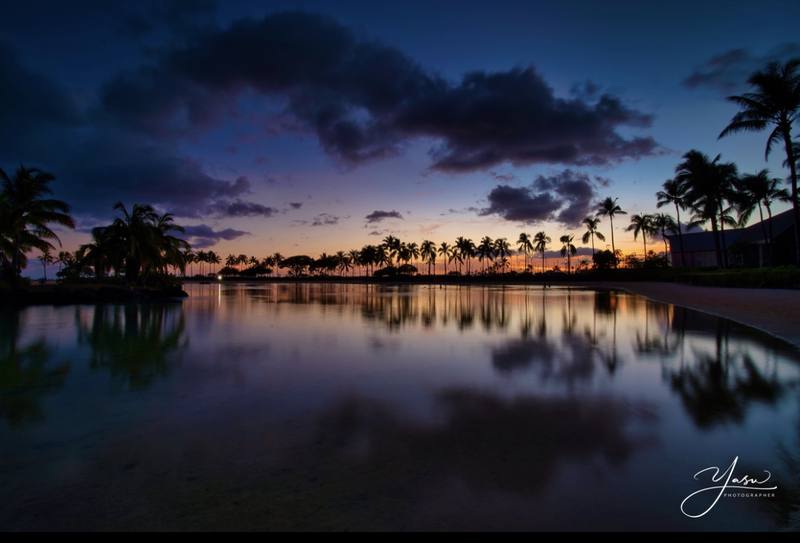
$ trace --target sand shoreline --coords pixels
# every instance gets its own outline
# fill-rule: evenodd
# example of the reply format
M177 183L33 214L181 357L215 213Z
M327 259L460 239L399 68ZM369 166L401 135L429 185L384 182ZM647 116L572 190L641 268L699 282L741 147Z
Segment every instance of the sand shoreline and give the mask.
M659 282L584 282L579 285L589 288L609 288L624 291L643 296L658 302L668 303L719 316L760 330L800 348L800 290L792 289L764 289L694 286L677 283Z

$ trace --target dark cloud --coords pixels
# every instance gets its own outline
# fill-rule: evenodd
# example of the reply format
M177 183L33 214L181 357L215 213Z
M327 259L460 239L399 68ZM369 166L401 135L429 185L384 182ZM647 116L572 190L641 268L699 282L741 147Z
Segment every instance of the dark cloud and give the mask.
M66 91L45 76L32 72L19 63L16 52L10 45L0 41L0 160L29 161L41 156L46 156L49 146L48 142L40 138L43 133L54 132L60 133L66 129L79 126L82 121L82 113Z
M185 227L184 237L196 249L211 247L221 240L231 241L250 234L249 232L228 228L222 230L216 231L211 227L205 224L199 224Z
M715 56L696 68L682 83L687 87L692 88L705 87L714 89L726 94L730 94L745 89L748 77L756 71L763 68L767 63L777 61L785 61L794 58L800 57L800 43L791 42L780 45L762 55L757 55L745 49L732 49Z
M58 196L68 197L76 213L98 217L108 216L115 201L150 203L183 217L270 216L281 211L250 199L251 185L246 178L229 179L208 172L199 161L184 154L182 137L225 120L243 94L265 104L286 103L283 115L316 134L324 150L350 164L397 153L412 137L433 141L433 168L458 172L502 163L564 162L578 164L601 164L657 152L654 140L620 136L617 129L649 126L650 117L629 108L612 95L559 98L532 67L499 72L473 72L455 84L425 70L403 53L374 41L363 39L331 18L303 13L281 13L236 21L224 29L214 28L206 17L214 6L177 2L163 5L148 2L137 31L163 46L148 45L148 63L114 77L99 92L100 102L91 103L93 93L81 94L80 107L63 87L24 67L11 47L0 45L0 166L11 167L21 162L55 171ZM401 216L376 216L368 222ZM148 15L148 9L158 10L158 16Z
M251 192L251 182L245 177L228 180L208 175L196 160L181 157L168 146L145 141L124 132L107 129L100 134L84 142L71 142L68 147L70 153L58 165L58 171L63 171L65 175L59 175L58 186L65 192L74 192L76 209L97 212L109 212L112 204L118 200L125 202L147 202L184 217L198 217L210 214L222 217L230 216L269 215L271 208L242 199Z
M299 209L302 207L303 203L301 202L290 202L289 205L294 209Z
M271 208L242 200L251 190L251 182L244 177L228 180L208 175L196 160L180 156L173 144L132 133L124 128L91 118L79 109L66 92L44 76L21 67L12 48L0 44L0 166L13 167L20 163L46 168L57 173L55 187L60 196L68 198L76 213L97 217L110 215L113 204L119 200L127 204L138 202L149 203L184 217L195 217L212 212L220 216L251 214L268 215Z
M491 176L498 181L506 182L510 182L515 180L516 178L514 174L508 173L507 174L490 171Z
M592 201L595 196L595 188L594 184L588 175L570 170L565 170L559 174L548 177L540 176L535 179L532 186L536 191L549 191L556 194L560 202L564 202L563 206L555 217L557 221L570 226L578 224L589 214Z
M441 143L431 151L435 169L458 172L490 167L503 162L519 165L535 163L559 163L581 165L598 165L655 154L660 151L654 140L648 137L625 138L615 131L621 126L646 127L651 124L651 117L627 107L616 97L605 94L592 103L577 98L559 99L539 74L530 67L495 73L477 72L466 75L459 85L426 97L408 108L401 121L403 126L414 132L442 139Z
M386 219L403 219L402 215L397 211L394 210L390 211L376 210L366 216L365 219L368 223L375 223L380 222Z
M134 37L143 37L164 29L169 30L171 34L184 35L189 35L199 30L210 26L216 9L216 1L212 0L149 0L138 2L125 6L128 10L123 12L120 27L122 31Z
M340 217L336 216L326 213L321 213L314 218L311 223L312 227L335 225L339 223Z
M275 208L258 203L245 201L237 199L232 201L223 200L212 204L208 206L207 211L220 217L252 217L257 216L266 217L270 217L279 212L279 210Z
M324 150L350 164L397 153L405 140L416 137L430 138L437 142L431 152L435 170L464 171L510 162L514 164L546 163L603 164L658 153L658 145L649 137L623 137L617 130L623 127L649 127L651 117L630 108L609 93L559 98L533 67L497 72L472 72L455 85L421 68L416 62L395 49L357 37L352 31L327 17L304 13L277 13L258 19L241 19L225 29L200 33L187 45L172 45L159 51L155 62L114 78L104 89L103 100L107 113L120 122L151 134L176 134L212 123L244 89L288 99L288 112L316 134ZM597 88L586 82L582 88Z
M514 187L507 185L497 185L488 195L489 206L480 211L480 215L498 215L509 221L531 223L553 220L568 226L575 226L590 212L596 193L595 185L601 182L583 173L567 169L553 176L539 176L527 187Z
M550 193L540 194L534 194L530 188L522 187L512 187L508 185L497 185L488 195L489 206L479 213L483 215L496 214L510 221L533 223L547 220L551 218L552 214L560 208L561 204Z

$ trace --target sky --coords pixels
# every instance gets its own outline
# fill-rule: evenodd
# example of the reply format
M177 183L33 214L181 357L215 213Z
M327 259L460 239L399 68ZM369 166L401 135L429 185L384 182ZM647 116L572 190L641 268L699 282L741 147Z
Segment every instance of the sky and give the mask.
M780 151L764 160L765 133L716 138L736 110L724 97L747 91L746 77L769 61L800 56L796 27L800 9L798 1L615 2L577 1L326 1L276 2L243 0L2 2L0 22L0 167L10 173L20 164L44 169L56 175L55 194L70 203L79 228L60 233L66 250L88 240L90 229L112 219L114 203L148 203L176 215L194 246L224 254L312 254L358 248L392 234L408 241L451 241L462 234L477 241L484 235L515 241L520 232L546 231L554 239L566 233L582 234L579 223L606 196L616 197L629 214L655 211L655 193L672 174L682 154L692 148L737 164L743 173L768 168L776 176L785 177ZM622 220L614 231L618 249L639 249Z

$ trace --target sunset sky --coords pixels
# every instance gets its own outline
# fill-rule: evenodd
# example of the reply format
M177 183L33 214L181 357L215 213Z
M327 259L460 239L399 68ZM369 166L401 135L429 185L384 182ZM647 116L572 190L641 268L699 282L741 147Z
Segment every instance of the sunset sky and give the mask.
M178 216L195 245L226 254L318 254L375 243L390 233L408 241L451 241L456 237L504 236L515 242L519 232L582 233L576 225L604 196L615 196L629 213L655 211L655 192L691 147L736 163L745 173L768 167L777 176L784 176L780 151L764 162L765 134L716 138L736 109L723 98L745 90L746 76L769 60L800 56L797 28L800 1L710 2L575 1L275 2L237 0L154 2L5 2L0 19L0 166L8 172L21 163L43 168L57 175L56 194L71 204L80 229L62 236L66 249L88 240L87 230L110 219L115 201L151 203ZM617 232L618 248L637 249L622 220Z

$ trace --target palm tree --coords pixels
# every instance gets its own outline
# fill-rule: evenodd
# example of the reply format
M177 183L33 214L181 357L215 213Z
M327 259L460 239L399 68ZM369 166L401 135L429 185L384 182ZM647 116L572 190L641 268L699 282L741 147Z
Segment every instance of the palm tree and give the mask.
M716 156L713 160L706 155L696 150L691 150L683 156L683 160L676 168L676 179L685 189L684 201L687 207L691 208L695 216L701 223L707 221L711 222L717 256L718 265L724 268L726 260L723 250L722 234L720 228L724 231L724 223L727 222L726 213L725 198L732 198L733 190L733 184L737 178L737 173L735 165L731 163L719 163L720 155Z
M276 252L272 255L272 259L276 268L276 273L280 266L281 262L285 259L284 258L282 254L278 252ZM276 275L280 275L277 272Z
M437 251L439 255L443 257L444 265L444 272L446 276L448 272L447 269L447 265L449 261L452 250L451 246L446 242L442 242L439 247Z
M121 249L124 255L124 264L127 282L133 283L153 272L165 273L169 265L185 269L184 251L190 247L184 240L171 233L183 233L183 228L175 224L171 214L158 215L150 205L134 204L130 211L120 202L113 207L123 215L115 219L106 232L115 245Z
M612 252L615 256L614 263L615 267L617 266L613 222L613 217L616 215L623 215L627 213L617 204L617 198L612 198L608 197L600 203L597 214L598 217L602 216L606 216L610 219L610 224L612 247Z
M466 260L467 268L467 274L470 275L470 260L476 256L476 247L474 243L471 239L460 236L455 240L455 246L458 251L458 257L459 264Z
M50 185L55 176L38 169L19 166L13 178L8 177L4 171L0 168L0 179L3 188L0 194L0 264L10 279L16 280L27 263L27 253L33 249L54 251L52 242L60 243L60 239L49 226L54 224L74 229L76 224L69 214L69 207L65 202L48 197L52 192Z
M194 256L193 261L199 264L200 275L203 275L203 264L207 262L207 253L201 250L196 252L195 252Z
M542 273L546 272L545 271L545 253L548 245L551 241L550 237L547 236L545 232L541 231L536 233L533 239L534 243L534 249L541 253L542 267Z
M501 265L501 269L506 267L508 263L508 256L511 255L512 250L506 238L497 238L494 243L494 252L496 256L500 259Z
M189 248L189 244L185 240L180 237L173 235L173 232L177 234L183 234L185 231L183 227L175 224L173 215L168 212L157 217L154 227L154 247L156 251L156 256L151 264L153 269L163 274L167 273L167 269L171 266L181 271L185 270L185 261L183 257L185 249ZM151 270L145 268L146 272Z
M533 251L533 245L529 234L523 232L522 234L521 232L517 241L517 246L519 250L524 256L524 268L527 272L528 266L528 258L529 254Z
M567 273L569 274L571 271L571 256L574 256L577 252L577 248L572 244L574 237L573 235L563 235L558 239L562 244L561 253L562 257L566 256L567 260Z
M769 155L773 145L779 141L783 144L790 173L791 191L791 199L794 213L795 233L795 261L800 264L800 201L798 197L797 160L792 140L792 127L800 112L800 59L792 59L783 64L775 62L769 63L763 70L753 73L748 80L753 92L735 96L729 96L728 100L738 105L740 109L720 134L719 138L735 133L745 131L760 132L768 128L773 128L766 143L765 160Z
M407 253L411 261L415 264L418 259L419 259L420 255L420 250L418 244L415 242L410 242L406 246Z
M376 246L375 251L374 263L379 266L384 267L391 264L391 255L384 244Z
M495 246L493 240L488 236L484 236L479 244L477 248L477 256L482 265L484 260L493 260L495 256ZM485 267L483 269L485 272Z
M432 265L435 269L435 264L437 252L434 242L429 240L424 240L421 245L420 250L420 254L423 261L427 263L428 269L428 275L431 276L431 269Z
M582 241L585 245L591 239L592 255L593 259L595 254L594 238L597 237L600 241L605 241L604 235L597 230L600 220L595 217L588 216L584 218L583 223L586 226L587 230L582 237Z
M80 246L76 254L76 260L80 263L81 267L90 266L93 270L96 278L99 279L105 276L109 269L113 268L116 277L124 270L125 258L125 248L120 237L118 230L111 225L106 227L96 227L91 230L92 241Z
M666 232L669 231L674 232L679 228L676 222L670 215L663 213L659 213L652 216L652 224L654 231L660 233L665 249L664 253L666 257L669 253L667 243Z
M384 238L383 243L386 248L388 255L389 259L396 259L400 250L402 244L400 240L396 236L389 235Z
M361 254L359 250L355 249L351 249L347 254L348 258L349 258L353 268L353 276L357 275L357 267L362 264Z
M73 254L67 251L59 251L57 256L56 261L59 267L59 271L61 271L66 267L70 266L74 262L74 258Z
M49 248L45 248L41 253L39 257L40 263L42 264L43 272L43 279L45 283L47 280L47 266L53 263L54 261L53 257Z
M676 217L677 231L681 256L681 266L685 266L685 255L680 218L680 210L686 208L686 186L675 179L668 179L662 185L662 189L656 193L657 199L657 207L660 208L667 205L674 205L676 212Z
M644 260L648 259L647 258L646 239L647 235L652 235L656 230L654 224L653 216L648 214L633 214L630 219L630 224L626 229L626 231L633 231L635 241L641 233L644 246Z
M736 182L737 193L736 204L740 226L746 224L754 211L758 210L765 245L768 249L768 262L772 263L772 222L771 205L776 201L790 201L788 190L780 188L781 180L777 178L770 178L768 170L763 169L757 173L743 176ZM769 221L765 221L763 209L767 209Z
M217 266L221 263L221 259L219 255L217 255L214 251L210 251L206 253L207 261L207 262L216 266ZM216 268L215 271L216 273Z

